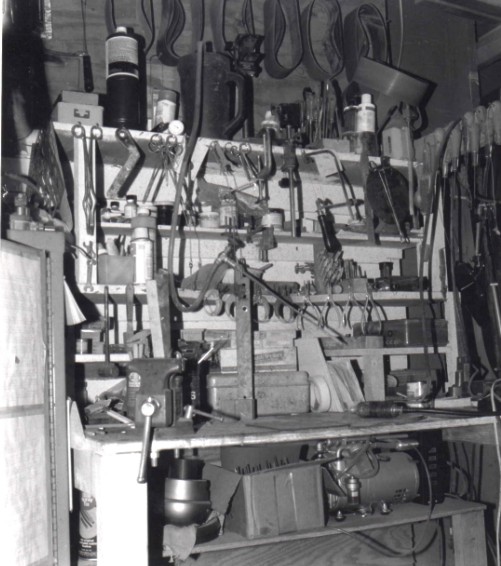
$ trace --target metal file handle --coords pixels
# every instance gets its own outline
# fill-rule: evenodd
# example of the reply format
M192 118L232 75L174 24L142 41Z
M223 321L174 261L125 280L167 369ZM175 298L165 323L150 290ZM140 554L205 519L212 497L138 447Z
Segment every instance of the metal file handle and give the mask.
M148 397L141 407L141 412L145 418L143 435L143 439L140 460L139 471L137 479L137 483L146 483L147 475L147 469L148 457L151 447L151 441L152 419L160 407L159 403L151 397Z

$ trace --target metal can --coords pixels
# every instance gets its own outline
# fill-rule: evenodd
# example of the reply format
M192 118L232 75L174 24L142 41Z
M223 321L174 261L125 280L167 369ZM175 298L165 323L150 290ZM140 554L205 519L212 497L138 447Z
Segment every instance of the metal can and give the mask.
M232 228L238 228L238 214L236 201L232 199L224 199L221 203L219 211L219 227Z
M154 273L153 257L154 251L154 243L148 236L148 228L136 228L133 232L130 249L130 253L134 258L134 283L144 283L149 280L153 279Z

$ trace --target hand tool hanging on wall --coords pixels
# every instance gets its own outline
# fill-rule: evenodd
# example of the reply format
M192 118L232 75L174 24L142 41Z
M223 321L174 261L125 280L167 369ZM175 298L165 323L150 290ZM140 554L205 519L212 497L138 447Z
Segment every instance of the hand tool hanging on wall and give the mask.
M287 129L287 137L283 147L283 160L282 171L287 173L289 195L290 211L290 232L292 237L297 237L296 205L295 189L296 185L296 176L298 164L296 156L295 147L290 125Z
M162 7L161 23L157 45L157 54L161 62L168 66L175 66L178 64L180 57L175 50L174 45L184 30L186 21L186 14L181 0L163 0ZM193 53L196 49L197 42L202 40L204 31L204 0L191 0L191 50Z
M312 0L303 11L301 15L301 26L304 48L304 52L302 61L311 79L322 81L333 79L343 70L344 64L342 19L341 8L337 0ZM313 29L319 29L313 25L314 13L320 19L325 30L325 34L320 42L329 65L328 69L321 66L314 52L314 44L312 36Z
M84 194L82 200L82 206L85 214L86 222L86 230L88 235L93 235L95 226L95 217L96 195L94 185L94 172L93 168L94 160L93 154L94 142L102 138L102 129L98 126L93 126L90 131L89 141L87 142L86 130L81 124L77 124L72 127L72 133L75 138L81 140L84 157L85 185Z
M124 195L127 191L126 185L132 181L132 176L137 172L138 166L144 156L130 133L126 128L123 127L116 130L116 137L127 150L128 154L127 160L120 170L107 192L107 198L111 198L114 199Z
M82 23L83 33L83 50L79 54L81 58L82 62L82 66L84 87L85 92L92 92L94 88L91 59L88 51L87 40L87 31L86 16L87 0L81 0Z
M118 366L110 362L110 339L109 335L110 331L109 299L109 288L106 284L104 288L104 345L105 365L99 368L98 372L101 377L117 377L119 374Z
M269 76L273 78L280 79L287 77L301 62L303 55L303 45L301 32L299 4L297 0L265 0L263 7L265 25L264 48L265 53L264 62L264 67ZM278 55L287 29L289 31L291 56L290 64L287 68L279 62Z
M373 162L369 162L369 174L366 183L367 196L374 212L381 222L390 225L396 225L401 241L405 241L406 237L402 228L402 223L408 215L408 187L406 179L400 172L389 165L389 160L383 158L381 165L377 165Z

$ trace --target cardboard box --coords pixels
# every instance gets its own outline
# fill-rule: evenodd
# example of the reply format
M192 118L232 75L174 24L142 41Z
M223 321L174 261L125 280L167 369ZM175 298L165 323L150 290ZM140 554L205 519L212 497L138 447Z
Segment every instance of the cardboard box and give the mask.
M103 107L78 103L68 102L59 102L56 107L55 114L55 120L62 123L68 123L73 124L80 123L83 125L103 125Z
M301 371L259 371L254 373L255 395L257 402L257 416L310 412L310 385L307 372ZM236 406L236 401L239 395L238 388L238 374L209 373L207 380L207 390L208 402L212 409L227 415L237 415Z
M225 523L226 530L238 533L249 538L271 536L304 530L311 530L325 526L326 516L321 467L316 461L271 469L256 473L243 475L232 501Z

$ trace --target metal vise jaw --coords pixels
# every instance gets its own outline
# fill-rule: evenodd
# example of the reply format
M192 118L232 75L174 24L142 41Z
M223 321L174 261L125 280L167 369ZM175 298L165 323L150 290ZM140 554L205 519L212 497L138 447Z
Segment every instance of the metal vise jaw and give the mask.
M136 424L144 423L145 419L142 409L143 404L149 399L155 402L157 409L152 416L151 427L169 427L174 425L179 418L183 416L183 397L182 384L184 368L184 359L180 356L173 358L157 358L134 360L133 364L140 377L140 386L136 396L135 407L135 419Z

